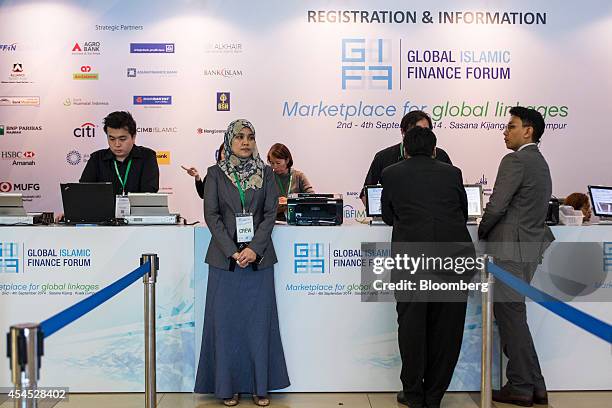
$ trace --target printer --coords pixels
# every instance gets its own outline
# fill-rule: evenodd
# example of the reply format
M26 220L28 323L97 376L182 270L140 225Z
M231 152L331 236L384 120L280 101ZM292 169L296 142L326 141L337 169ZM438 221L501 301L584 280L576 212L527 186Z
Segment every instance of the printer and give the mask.
M341 225L343 221L343 199L341 194L302 193L293 193L288 195L287 204L287 223L291 225L314 225L319 226L332 225Z
M161 193L128 193L128 197L130 205L130 215L126 216L125 220L127 224L156 225L170 225L178 223L178 214L169 213L168 204L168 195Z

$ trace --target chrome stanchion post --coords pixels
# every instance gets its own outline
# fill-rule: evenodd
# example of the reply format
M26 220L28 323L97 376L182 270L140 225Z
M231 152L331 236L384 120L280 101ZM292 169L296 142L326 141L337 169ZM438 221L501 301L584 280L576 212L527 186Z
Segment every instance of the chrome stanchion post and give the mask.
M150 262L150 269L148 273L143 276L144 290L144 319L145 353L145 408L156 408L156 332L155 309L155 289L159 260L156 254L143 254L140 261L141 265Z
M21 393L14 400L14 408L37 408L37 400L34 398L28 398L27 390L37 390L37 385L40 375L41 356L43 355L43 337L38 323L25 323L11 326L7 338L7 353L10 360L11 374L11 378L16 391ZM25 392L25 398L22 393Z
M484 257L485 262L484 266L481 270L481 282L486 283L488 288L486 292L482 292L482 339L481 362L481 397L480 408L491 408L492 400L492 346L493 306L493 287L494 279L493 275L488 272L488 263L493 261L493 258L485 254Z

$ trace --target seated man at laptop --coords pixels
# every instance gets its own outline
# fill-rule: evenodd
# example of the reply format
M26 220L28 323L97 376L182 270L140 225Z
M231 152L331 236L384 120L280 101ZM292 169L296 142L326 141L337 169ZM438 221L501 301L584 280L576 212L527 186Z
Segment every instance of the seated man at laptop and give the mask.
M129 112L117 111L109 114L104 120L104 131L107 136L109 148L96 151L92 153L81 175L80 182L112 182L115 194L119 195L131 192L157 192L159 188L159 170L155 151L148 148L135 145L136 129L136 123Z

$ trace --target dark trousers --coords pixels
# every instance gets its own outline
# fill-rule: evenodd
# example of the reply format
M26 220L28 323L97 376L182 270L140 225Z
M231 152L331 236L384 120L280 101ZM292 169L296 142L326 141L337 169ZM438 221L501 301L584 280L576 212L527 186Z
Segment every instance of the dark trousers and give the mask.
M498 327L503 350L508 359L506 374L508 381L507 385L514 393L531 397L535 390L546 390L546 385L541 370L527 320L525 299L515 291L501 282L497 280L494 291L494 312ZM538 263L525 263L510 261L495 261L498 266L517 277L529 283L533 277Z
M396 308L398 315L398 339L402 365L400 377L407 400L412 403L426 403L432 406L439 405L450 383L460 352L463 335L466 310L466 302L420 302L398 302Z

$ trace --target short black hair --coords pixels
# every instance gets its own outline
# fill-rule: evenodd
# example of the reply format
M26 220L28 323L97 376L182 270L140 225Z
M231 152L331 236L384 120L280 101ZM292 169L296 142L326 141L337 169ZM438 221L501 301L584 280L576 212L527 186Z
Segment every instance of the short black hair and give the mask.
M133 138L136 134L136 123L132 116L129 112L123 111L116 111L107 115L104 119L104 131L107 135L107 128L120 129L125 128Z
M432 156L436 145L437 139L434 133L431 129L415 126L406 132L403 138L403 144L407 155L412 157L421 155L428 156Z
M543 117L540 112L534 109L520 106L515 106L510 109L510 115L515 116L521 119L523 126L531 126L533 129L533 134L532 138L534 143L539 143L545 129L545 123Z
M428 123L429 129L432 129L433 127L431 119L427 113L423 111L419 110L414 110L406 114L402 119L400 125L401 131L404 135L410 129L416 126L416 123L422 120L422 119L426 119Z

